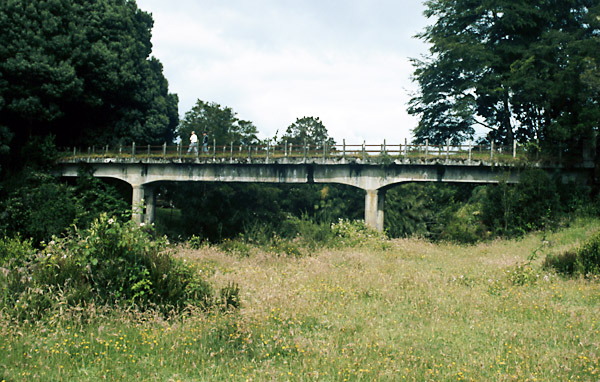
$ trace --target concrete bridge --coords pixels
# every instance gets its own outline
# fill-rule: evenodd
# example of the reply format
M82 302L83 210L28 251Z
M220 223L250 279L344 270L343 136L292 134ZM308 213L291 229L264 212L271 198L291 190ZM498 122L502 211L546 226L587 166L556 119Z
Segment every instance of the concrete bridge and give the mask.
M518 182L521 171L532 164L503 163L494 160L493 154L485 160L474 160L469 150L468 158L451 157L448 152L435 156L411 158L407 156L394 158L388 155L366 158L363 145L362 156L352 157L344 155L308 158L305 151L301 157L295 158L286 155L278 158L267 154L261 158L249 158L237 159L227 156L220 158L215 154L204 157L198 155L186 157L179 154L177 158L151 157L149 147L147 157L91 156L65 158L58 162L58 174L65 177L78 177L78 168L84 163L93 168L95 177L119 179L131 185L133 217L137 222L153 223L155 212L155 188L161 182L233 182L280 183L339 183L359 188L365 191L365 222L379 231L383 230L385 193L391 186L407 182L434 182L491 184L503 181L514 183ZM563 181L585 182L591 180L594 168L582 167L565 168L556 164L550 165L533 164L550 172L559 171Z

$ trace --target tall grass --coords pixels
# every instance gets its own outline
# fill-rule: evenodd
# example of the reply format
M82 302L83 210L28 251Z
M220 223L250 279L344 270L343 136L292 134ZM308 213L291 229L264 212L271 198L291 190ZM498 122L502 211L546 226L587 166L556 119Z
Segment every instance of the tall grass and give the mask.
M166 317L149 311L142 313L124 308L109 311L91 305L58 312L43 323L15 325L0 316L0 381L97 381L195 381L218 380L366 381L379 380L402 381L489 380L498 381L599 380L600 302L598 280L579 278L564 279L540 267L544 256L575 248L600 229L600 220L583 220L555 233L532 233L518 240L502 240L471 246L431 243L416 239L392 240L384 246L370 244L338 249L317 249L298 258L254 249L249 257L230 254L210 245L195 249L180 246L177 256L198 266L208 281L219 289L235 281L240 287L241 309L235 312L204 312L193 308Z

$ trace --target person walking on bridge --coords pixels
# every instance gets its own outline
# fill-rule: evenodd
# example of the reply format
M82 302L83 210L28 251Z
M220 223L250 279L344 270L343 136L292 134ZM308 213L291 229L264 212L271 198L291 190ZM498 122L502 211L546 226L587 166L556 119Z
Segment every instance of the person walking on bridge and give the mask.
M208 137L206 133L207 132L203 132L203 147L202 149L203 153L208 153Z
M194 131L191 132L190 141L190 145L188 151L189 154L193 149L194 151L194 153L198 153L198 138Z

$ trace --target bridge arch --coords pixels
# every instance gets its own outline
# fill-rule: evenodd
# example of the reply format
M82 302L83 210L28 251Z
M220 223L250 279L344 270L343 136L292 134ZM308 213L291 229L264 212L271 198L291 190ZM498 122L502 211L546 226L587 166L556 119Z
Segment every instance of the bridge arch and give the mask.
M486 165L472 165L461 162L455 163L447 162L390 164L386 165L354 162L350 163L331 162L315 163L235 163L213 162L177 162L161 160L133 161L104 160L68 161L59 163L58 175L69 177L78 176L78 170L81 163L92 166L95 177L114 178L126 182L132 186L132 218L140 224L144 220L149 223L153 222L155 207L155 186L160 181L179 182L215 182L298 183L336 183L356 187L365 191L365 223L379 230L383 230L385 193L387 189L395 185L408 182L457 182L489 184L503 180L513 183L518 183L520 168L513 166L501 166L493 163ZM563 177L588 179L588 171L563 171Z

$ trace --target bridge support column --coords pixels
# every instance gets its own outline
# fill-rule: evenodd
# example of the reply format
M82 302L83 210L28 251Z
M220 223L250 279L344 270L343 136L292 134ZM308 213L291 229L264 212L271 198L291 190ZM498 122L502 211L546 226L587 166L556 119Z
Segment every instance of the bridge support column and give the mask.
M156 204L155 194L155 190L153 186L144 186L144 197L146 206L145 223L150 224L154 223L155 218Z
M365 203L365 223L369 226L376 229L377 231L382 232L383 231L384 217L384 211L385 191L381 189L377 190L366 190Z
M132 219L135 223L140 224L142 223L143 212L144 206L144 187L140 185L132 185L133 190L132 195Z

